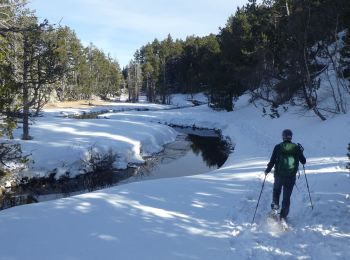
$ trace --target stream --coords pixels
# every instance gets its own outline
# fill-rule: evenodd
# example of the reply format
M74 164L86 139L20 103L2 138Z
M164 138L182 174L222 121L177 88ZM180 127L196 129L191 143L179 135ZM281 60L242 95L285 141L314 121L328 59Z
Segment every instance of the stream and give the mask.
M224 140L220 134L214 130L187 128L172 126L179 133L175 141L164 146L163 151L145 159L145 163L141 165L133 165L124 170L109 170L101 172L95 172L79 175L74 178L61 178L57 181L54 175L41 178L34 178L17 186L7 193L7 197L0 197L0 209L3 209L19 205L56 199L84 193L100 189L133 182L154 179L187 176L206 173L221 167L227 159L233 148L228 140Z
M187 176L206 173L221 167L227 159L232 150L231 146L227 141L223 140L219 134L213 130L176 127L172 127L179 132L179 134L174 142L165 145L164 150L156 156L146 161L145 165L141 166L136 175L121 182L123 183L143 180L148 179L154 179L174 177Z

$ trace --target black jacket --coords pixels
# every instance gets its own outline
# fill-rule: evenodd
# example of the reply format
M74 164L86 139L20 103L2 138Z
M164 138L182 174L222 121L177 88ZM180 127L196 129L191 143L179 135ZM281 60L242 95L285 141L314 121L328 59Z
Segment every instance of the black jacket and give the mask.
M276 164L280 149L280 147L281 143L279 144L277 144L274 148L272 155L265 171L265 173L269 173L275 165ZM303 152L300 147L299 145L298 148L298 158L301 163L304 164L306 163L306 159L304 155L303 156ZM286 142L291 142L289 141L283 141Z

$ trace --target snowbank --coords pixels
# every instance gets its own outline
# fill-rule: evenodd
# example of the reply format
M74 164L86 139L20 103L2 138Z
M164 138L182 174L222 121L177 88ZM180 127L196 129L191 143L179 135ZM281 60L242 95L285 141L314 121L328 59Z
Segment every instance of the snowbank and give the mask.
M89 110L75 109L49 109L44 112L44 116L37 119L30 128L30 133L34 140L26 141L20 140L21 132L19 128L15 133L17 141L21 143L24 154L31 154L31 158L33 162L27 170L21 174L32 176L43 176L55 169L57 173L56 177L69 172L71 176L81 173L84 169L83 160L87 157L87 153L91 147L99 153L105 154L109 151L117 155L117 161L113 164L117 168L126 168L129 163L143 163L143 157L161 151L164 144L174 141L177 134L173 129L164 125L141 122L128 121L127 119L115 120L99 119L79 120L70 118L62 117L62 115L87 113L92 112L104 111L106 107L96 107ZM153 104L146 105L116 104L110 107L115 111L117 110L132 109L137 110L141 108L148 109L163 109L166 107Z
M129 151L138 146L133 143L151 143L153 148L172 139L173 131L157 122L222 129L224 135L229 136L236 145L235 150L222 168L211 173L189 177L162 179L128 184L60 200L13 208L0 212L0 232L4 238L0 246L0 259L235 259L350 259L349 245L350 241L350 173L345 169L347 144L350 140L350 116L344 115L322 122L310 114L301 117L298 110L291 107L276 120L263 115L261 107L248 106L247 97L242 97L236 105L234 112L215 112L204 106L176 110L134 111L107 114L109 119L85 121L76 126L64 118L60 124L46 120L37 123L32 129L36 136L48 135L52 138L63 133L68 136L64 141L60 138L49 145L56 148L73 138L83 144L98 136L85 133L90 129L97 133L112 134L104 140L120 142ZM251 223L263 179L263 172L275 144L281 141L281 133L284 128L291 128L294 132L294 141L304 144L307 161L306 169L315 208L311 211L304 176L297 180L297 186L293 192L290 219L291 230L284 232L265 221L271 200L273 176L269 175L262 196L255 223ZM121 140L120 136L131 139L131 142ZM132 125L139 127L139 131L133 130ZM108 122L115 122L112 128Z

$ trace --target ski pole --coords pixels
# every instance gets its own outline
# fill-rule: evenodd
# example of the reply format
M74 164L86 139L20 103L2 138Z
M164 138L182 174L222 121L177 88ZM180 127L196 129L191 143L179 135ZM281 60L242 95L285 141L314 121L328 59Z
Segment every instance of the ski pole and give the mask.
M251 223L252 224L253 224L255 217L258 207L259 203L263 190L267 174L265 174L265 176L262 186L260 194L258 200L255 210L253 219Z
M300 190L297 185L296 180L294 184L298 191L300 192ZM298 179L300 179L300 174L301 176L299 168L298 171Z
M309 187L307 178L304 164L303 167L303 168L306 181L308 192L311 205L312 211L313 209L313 205L312 201Z
M295 181L295 184L294 184L297 190L300 192L300 190Z

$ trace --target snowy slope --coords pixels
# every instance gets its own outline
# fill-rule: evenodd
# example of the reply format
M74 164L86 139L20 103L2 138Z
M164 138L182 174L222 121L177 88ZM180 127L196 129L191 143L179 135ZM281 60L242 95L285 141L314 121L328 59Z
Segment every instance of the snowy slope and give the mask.
M119 156L114 167L121 168L125 168L130 163L141 163L144 161L141 157L161 151L164 144L174 141L177 134L172 128L163 125L141 122L132 122L124 119L118 120L95 119L85 120L78 120L70 118L62 117L62 114L80 114L83 112L97 112L101 110L105 111L105 107L96 107L89 110L71 109L49 109L44 112L44 116L37 119L30 128L30 133L34 140L26 141L20 140L21 133L21 129L17 129L15 133L16 141L22 144L23 154L31 154L31 158L34 162L23 174L31 176L36 175L43 176L54 169L57 169L57 177L66 172L70 172L71 176L78 174L85 168L82 162L86 156L87 151L91 148L102 154L106 153L110 150ZM114 110L135 109L167 109L170 107L151 104L140 104L136 105L126 104L114 104L109 108Z
M0 244L0 259L279 259L350 259L350 172L345 169L347 144L350 140L350 117L346 115L320 122L317 118L307 115L302 117L292 107L278 119L263 118L261 109L248 105L246 97L242 97L236 105L234 112L215 112L204 106L176 110L134 111L107 114L105 121L93 121L94 123L106 125L110 122L132 122L143 131L148 126L156 127L157 123L189 125L219 129L236 144L236 148L222 168L207 174L188 177L163 179L132 183L69 198L8 209L0 212L0 232L4 238ZM306 169L315 208L311 211L304 175L297 182L297 189L293 191L290 217L291 229L284 233L277 227L265 222L271 200L273 176L268 176L255 223L251 222L264 175L262 175L274 145L280 141L281 132L285 127L294 130L294 140L303 144L307 161ZM159 127L158 131L146 131L154 139L163 136L162 142L151 144L147 142L152 147L170 141L172 133L166 126ZM143 140L128 127L124 135L136 140ZM109 131L107 126L102 126L105 131Z

